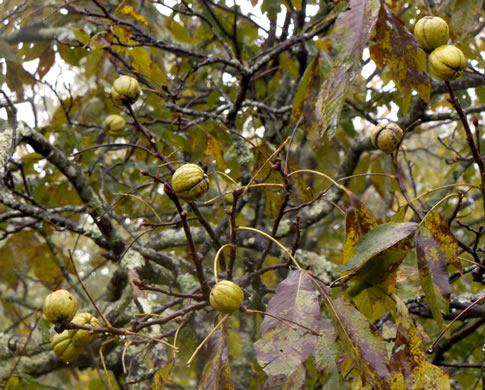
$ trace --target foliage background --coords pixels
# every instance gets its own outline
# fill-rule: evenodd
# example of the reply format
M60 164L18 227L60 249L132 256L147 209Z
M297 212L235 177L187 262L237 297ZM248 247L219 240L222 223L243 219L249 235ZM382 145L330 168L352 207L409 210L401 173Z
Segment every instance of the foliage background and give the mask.
M1 326L0 339L0 379L7 388L180 388L295 389L299 388L470 389L483 384L483 337L484 309L480 304L467 311L429 354L425 352L444 327L480 296L483 286L484 179L482 153L485 148L482 132L485 106L482 3L476 0L410 1L397 0L297 1L253 0L244 6L235 1L63 1L1 0L0 41L1 128L0 255ZM106 379L98 352L110 335L106 328L79 359L66 366L49 350L53 330L40 314L43 299L52 289L67 288L78 297L82 310L95 313L79 283L69 258L69 249L90 294L114 327L173 342L176 333L178 352L144 338L122 335L102 348L110 379ZM426 71L426 54L411 35L417 18L432 14L442 16L450 26L450 41L465 53L469 67L463 77L451 83L468 121L460 120L444 82L430 79ZM220 258L220 279L235 279L245 291L247 309L266 311L295 323L247 312L235 313L212 337L188 368L186 362L217 321L206 294L215 280L213 260L223 244L231 244ZM212 183L208 193L200 202L180 204L170 193L170 167L185 162L205 163ZM372 147L369 135L373 125L394 121L407 131L398 155L388 156ZM111 84L121 74L137 78L144 92L134 106L115 105L110 97ZM102 123L108 114L122 114L129 124L122 138L105 134ZM279 240L306 272L298 271L283 248L252 230L237 230L236 226L257 229ZM351 300L347 289L363 281L365 289ZM464 121L471 127L472 140L465 138Z

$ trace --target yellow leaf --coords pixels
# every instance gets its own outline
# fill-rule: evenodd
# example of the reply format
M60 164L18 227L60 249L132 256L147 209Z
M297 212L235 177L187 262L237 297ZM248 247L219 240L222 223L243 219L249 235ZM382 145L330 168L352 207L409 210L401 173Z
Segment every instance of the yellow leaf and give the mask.
M149 24L146 18L143 16L137 13L132 6L124 6L124 7L120 9L120 12L126 15L132 16L134 19L143 24L147 26L149 26Z

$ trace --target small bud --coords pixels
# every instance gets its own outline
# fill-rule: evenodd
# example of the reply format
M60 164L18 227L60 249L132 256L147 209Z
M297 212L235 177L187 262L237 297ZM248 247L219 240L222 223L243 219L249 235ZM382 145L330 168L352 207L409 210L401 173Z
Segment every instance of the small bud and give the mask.
M430 54L429 61L429 67L431 75L436 78L448 81L454 80L462 75L462 71L466 66L466 58L461 50L451 45L444 45L437 48Z

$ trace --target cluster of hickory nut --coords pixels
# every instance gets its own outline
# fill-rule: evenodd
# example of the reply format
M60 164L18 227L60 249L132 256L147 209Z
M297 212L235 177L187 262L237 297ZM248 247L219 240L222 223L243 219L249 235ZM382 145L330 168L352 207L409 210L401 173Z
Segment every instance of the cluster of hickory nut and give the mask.
M446 22L442 18L433 16L425 16L418 21L415 26L414 31L416 39L421 46L429 54L429 70L431 75L435 78L447 81L451 81L461 76L466 66L466 59L461 50L451 45L447 45L449 38L449 28ZM402 140L404 134L401 128L396 124L391 123L385 125L381 124L373 128L371 132L371 139L374 146L382 151L386 153L391 153L398 148Z
M66 290L61 289L54 292L47 296L43 305L43 315L50 323L57 324L65 322L70 322L74 324L96 328L100 326L98 319L89 313L77 313L78 305L76 298ZM67 363L77 359L87 345L93 342L97 336L96 334L84 329L65 329L59 334L55 334L51 341L51 346L55 354L62 360Z
M425 16L417 22L414 29L414 33L417 41L426 52L430 53L429 58L429 69L430 73L433 77L447 81L451 81L461 76L466 66L466 58L461 50L451 45L448 45L449 33L449 29L447 24L442 18L433 16Z
M114 81L111 90L111 97L116 104L132 104L136 102L141 93L141 89L137 80L129 76L121 76ZM122 135L126 125L126 121L122 116L115 114L107 116L104 122L104 129L108 134L116 137Z

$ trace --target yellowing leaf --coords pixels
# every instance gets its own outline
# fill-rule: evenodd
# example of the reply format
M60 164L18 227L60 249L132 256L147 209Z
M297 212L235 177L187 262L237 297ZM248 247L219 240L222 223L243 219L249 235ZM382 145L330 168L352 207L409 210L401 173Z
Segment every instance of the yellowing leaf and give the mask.
M169 379L174 363L173 359L171 362L157 371L154 376L151 388L151 390L159 390L163 389L164 385L170 383Z
M313 58L307 68L301 80L297 89L293 103L292 114L292 118L295 122L301 117L303 113L304 103L311 91L311 85L312 81L315 77L319 77L318 65L319 61L319 52Z
M442 251L429 230L425 227L421 225L416 234L416 249L419 273L421 284L426 297L426 300L435 320L437 321L439 326L443 327L442 311L447 312L450 298L450 286L446 260Z
M149 24L146 18L143 16L137 13L132 6L125 6L120 9L120 11L121 13L132 17L139 22L147 26L149 26Z
M461 263L458 259L459 246L457 240L449 228L447 223L438 212L432 211L426 216L425 223L426 228L430 231L435 241L442 251L446 261L455 266L458 270L462 271Z

